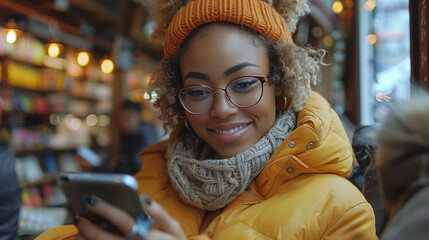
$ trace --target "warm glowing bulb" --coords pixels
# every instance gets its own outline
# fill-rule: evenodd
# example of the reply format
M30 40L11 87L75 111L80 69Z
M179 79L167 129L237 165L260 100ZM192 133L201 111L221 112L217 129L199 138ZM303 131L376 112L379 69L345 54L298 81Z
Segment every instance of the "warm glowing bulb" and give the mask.
M49 56L54 58L58 57L58 56L60 53L60 48L58 44L56 43L51 43L48 48L48 54Z
M343 9L343 5L341 1L338 0L334 2L332 6L332 9L334 13L339 14L341 13Z
M324 46L331 47L332 47L334 43L334 41L332 37L328 35L323 38L323 43L326 45Z
M17 35L15 31L13 30L9 30L7 33L6 37L6 41L9 43L14 43L17 39Z
M376 4L375 0L369 0L364 4L364 8L368 11L370 11L374 10L375 6L376 8Z
M108 73L107 74L112 72L114 68L114 64L112 60L108 59L104 59L101 64L101 69L104 73Z
M82 123L80 119L78 118L73 118L70 123L70 129L73 130L77 130L81 127Z
M79 52L77 56L77 63L81 66L86 66L89 62L89 54L86 52Z
M150 100L151 96L149 93L145 92L143 94L143 99L148 100Z
M94 114L91 114L87 116L86 119L86 124L91 127L95 126L96 125L98 121L98 117Z
M377 41L377 36L374 34L370 34L366 37L366 41L370 44L372 45L376 43Z
M110 125L110 117L107 115L100 115L98 119L99 120L98 122L99 126L104 127L106 127Z

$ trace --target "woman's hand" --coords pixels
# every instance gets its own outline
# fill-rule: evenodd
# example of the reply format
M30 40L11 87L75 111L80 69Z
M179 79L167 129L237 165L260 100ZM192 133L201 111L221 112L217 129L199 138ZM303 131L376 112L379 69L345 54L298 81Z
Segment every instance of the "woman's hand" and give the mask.
M186 239L179 223L174 219L157 203L145 197L143 197L145 208L148 214L151 215L157 227L149 230L145 239ZM93 212L103 217L109 221L126 235L130 233L135 223L135 219L122 210L115 207L97 198L91 198L88 205L88 210ZM89 221L88 219L81 217L77 225L76 225L79 230L76 240L85 239L101 239L105 240L114 239L127 239L127 238L108 231L97 225ZM139 239L135 237L131 239Z

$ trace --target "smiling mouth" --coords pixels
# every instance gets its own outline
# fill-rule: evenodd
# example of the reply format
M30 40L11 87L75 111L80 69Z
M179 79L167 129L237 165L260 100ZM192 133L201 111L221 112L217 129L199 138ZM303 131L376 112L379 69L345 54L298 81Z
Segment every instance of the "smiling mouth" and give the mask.
M216 133L225 135L232 134L240 130L241 129L246 128L244 127L248 126L248 124L244 124L246 125L243 125L236 127L232 129L226 130L214 130Z

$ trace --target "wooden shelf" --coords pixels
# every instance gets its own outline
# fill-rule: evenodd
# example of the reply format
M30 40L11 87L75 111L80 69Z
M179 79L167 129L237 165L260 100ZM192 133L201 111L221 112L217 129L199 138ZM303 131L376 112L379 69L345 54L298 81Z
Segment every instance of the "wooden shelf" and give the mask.
M67 74L67 77L73 80L75 80L81 82L99 83L109 85L111 85L111 81L108 81L104 80L100 77L96 78L92 77L87 76L89 75L79 76L72 76L69 74Z
M20 149L16 150L16 156L35 155L39 155L44 154L50 152L60 152L75 151L75 150L74 146L73 148L59 148L61 149L53 148L42 148L24 149Z
M6 56L6 59L9 59L13 62L20 64L26 65L32 67L34 67L42 69L46 67L46 68L50 68L47 66L42 65L44 64L39 64L32 62L20 59L14 58L15 57Z
M0 85L0 88L11 88L15 90L24 92L33 93L47 94L52 93L65 93L64 90L51 90L37 89L29 88L18 86L11 85L8 83L4 83L4 85Z
M20 181L19 183L22 188L25 188L31 186L40 185L48 183L52 183L56 181L57 175L44 174L46 175L42 178L35 181L30 182L28 181Z
M95 98L83 96L75 96L69 93L68 96L70 98L76 99L79 100L83 100L91 102L96 102L101 100Z
M30 112L26 112L19 110L15 110L13 111L4 111L1 113L5 116L14 115L22 115L28 117L46 117L50 115L51 114L50 112L44 113Z
M20 59L12 56L4 55L0 55L0 60L3 61L9 61L24 65L41 69L45 68L50 69L61 71L65 71L63 70L48 66L42 63L40 64L29 61L24 59Z

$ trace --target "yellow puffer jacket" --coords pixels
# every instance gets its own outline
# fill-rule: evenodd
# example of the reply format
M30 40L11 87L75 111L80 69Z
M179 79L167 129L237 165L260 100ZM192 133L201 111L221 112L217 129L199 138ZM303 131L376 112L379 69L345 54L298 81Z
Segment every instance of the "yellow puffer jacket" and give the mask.
M345 178L351 173L353 157L351 146L340 121L337 115L320 95L313 93L310 100L298 115L297 127L274 154L260 174L240 196L221 211L208 212L189 205L183 202L173 188L167 173L167 164L166 152L169 142L164 142L151 146L142 152L142 169L136 176L140 184L139 194L145 193L165 207L170 214L179 221L188 237L199 239L296 239L377 239L375 232L375 221L372 208L357 188Z
M223 210L208 212L184 203L173 188L168 176L166 152L169 143L165 141L146 148L142 153L142 170L135 176L139 182L139 194L144 193L165 207L170 214L181 223L184 231L190 239L301 239L309 240L314 239L368 240L377 239L375 232L375 221L372 208L357 188L345 178L351 173L353 157L351 146L338 116L321 96L313 92L311 99L298 115L297 127L274 154L258 177L252 181L248 188Z

